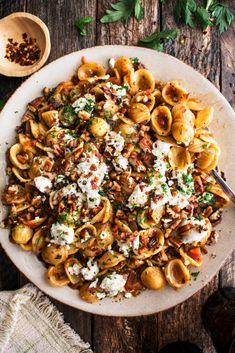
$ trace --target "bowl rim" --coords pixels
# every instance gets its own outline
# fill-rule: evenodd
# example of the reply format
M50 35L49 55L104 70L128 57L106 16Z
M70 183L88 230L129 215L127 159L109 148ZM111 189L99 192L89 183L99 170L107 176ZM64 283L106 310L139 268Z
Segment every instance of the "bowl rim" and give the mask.
M126 317L133 317L146 315L150 315L164 311L169 309L177 305L182 303L204 288L212 279L223 265L228 257L233 250L232 246L229 251L225 254L222 261L221 260L219 266L216 267L216 271L207 276L206 281L201 282L199 287L192 293L187 293L184 298L178 299L173 304L159 310L150 310L145 313L139 314L129 313L120 315ZM142 48L137 46L115 45L107 45L103 46L94 46L89 48L85 48L77 51L72 52L58 58L44 67L49 67L56 62L65 58L69 56L78 54L82 56L83 52L90 50L101 49L105 47L111 49L113 48L120 49L128 48L134 50L141 49L149 53L156 53L156 51L148 48ZM233 116L235 119L235 114L230 104L222 94L212 83L196 70L191 66L186 64L180 60L168 54L164 53L158 52L158 55L165 57L167 56L193 71L198 75L199 75L201 80L210 84L216 92L222 99L223 103ZM88 309L87 309L76 306L70 303L65 302L58 298L58 296L53 296L46 291L48 290L37 283L36 285L44 292L50 297L62 303L83 311L103 316L121 316L119 315L102 312L100 310L96 310L92 304ZM23 89L28 79L27 79L16 89L8 100L4 107L2 111L7 107L14 95L18 90ZM23 271L12 261L19 271L23 273L27 277ZM3 243L2 245L4 250L9 257L11 259ZM44 69L43 67L39 72ZM1 237L0 242L1 244Z
M18 65L17 67L16 65L16 70L12 69L6 69L3 67L1 67L0 74L1 74L8 77L21 77L28 76L37 71L44 65L49 56L51 50L51 46L50 35L49 30L46 24L38 17L30 13L26 12L15 12L1 19L0 18L0 23L8 20L9 19L19 18L24 18L28 20L30 20L34 22L39 26L43 33L45 37L45 48L43 53L41 57L38 62L37 62L31 67L26 66L24 70L18 71L17 70ZM22 70L22 65L21 68Z

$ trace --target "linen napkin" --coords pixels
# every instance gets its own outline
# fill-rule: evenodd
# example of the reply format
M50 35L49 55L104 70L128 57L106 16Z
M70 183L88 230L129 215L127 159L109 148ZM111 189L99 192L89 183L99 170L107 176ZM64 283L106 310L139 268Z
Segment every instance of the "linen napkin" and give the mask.
M28 284L18 290L14 291L8 291L0 292L0 353L75 353L93 353L89 348L89 344L84 342L80 337L69 325L64 323L63 316L49 300L32 284Z

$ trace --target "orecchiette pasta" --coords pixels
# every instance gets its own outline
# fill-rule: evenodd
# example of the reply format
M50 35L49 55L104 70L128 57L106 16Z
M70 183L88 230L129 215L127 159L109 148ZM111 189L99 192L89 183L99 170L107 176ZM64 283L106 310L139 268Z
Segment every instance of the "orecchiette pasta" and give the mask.
M67 285L78 290L81 298L89 303L95 303L104 298L123 294L127 297L138 295L144 287L157 290L169 283L173 288L181 288L189 283L191 266L200 267L203 262L203 254L213 235L213 227L221 221L223 208L229 204L228 198L210 175L210 171L217 166L220 150L214 136L208 129L214 114L213 107L206 106L190 95L180 82L172 80L167 83L157 82L152 74L138 59L124 56L110 60L108 69L95 62L87 62L84 57L75 77L61 83L53 89L45 88L42 95L29 103L21 125L17 130L17 141L7 152L9 182L2 195L2 202L10 208L4 223L11 229L11 241L19 245L24 251L31 251L47 265L46 276L49 283L57 287Z

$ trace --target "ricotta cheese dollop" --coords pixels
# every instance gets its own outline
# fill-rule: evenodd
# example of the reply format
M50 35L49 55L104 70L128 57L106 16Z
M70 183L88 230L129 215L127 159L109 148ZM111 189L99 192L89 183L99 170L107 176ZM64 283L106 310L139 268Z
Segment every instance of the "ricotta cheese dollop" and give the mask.
M51 232L51 238L50 242L55 244L62 245L70 244L73 242L74 238L74 229L67 226L63 224L61 224L57 222L57 223L52 224L50 234Z
M37 176L39 177L34 178L34 182L36 187L40 192L45 193L49 193L49 192L52 187L52 183L50 179L46 177L42 176Z
M123 292L126 281L126 279L124 279L124 276L114 273L112 273L104 278L102 281L100 285L100 288L103 289L107 296L112 297L116 296L119 292Z

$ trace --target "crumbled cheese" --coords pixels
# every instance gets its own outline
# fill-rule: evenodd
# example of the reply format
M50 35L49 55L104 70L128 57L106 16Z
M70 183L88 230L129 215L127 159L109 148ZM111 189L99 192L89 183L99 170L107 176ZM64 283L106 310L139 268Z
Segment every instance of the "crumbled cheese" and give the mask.
M116 60L114 58L110 58L109 61L109 66L112 70L114 68Z
M78 111L84 110L90 113L94 109L95 103L95 98L94 96L90 94L87 94L83 97L81 97L76 100L72 105L72 106L77 114Z
M200 242L207 236L208 232L208 226L205 219L201 220L201 221L194 219L190 219L189 222L190 223L194 225L194 228L189 229L189 230L186 235L182 238L183 243L185 244L189 244L195 242ZM187 224L187 221L184 223Z
M97 261L93 261L93 260L94 259L90 258L87 263L87 267L81 269L81 272L85 280L92 281L97 275L99 271L99 268L97 264Z
M77 165L76 170L80 175L77 181L78 185L81 190L86 196L88 208L98 207L100 203L101 197L99 193L99 188L104 178L107 173L107 167L105 163L100 161L95 155L91 155L83 161Z
M129 257L130 248L128 244L124 242L118 241L117 240L117 244L119 248L119 251L122 252L125 257Z
M111 274L106 276L102 281L100 287L100 288L104 290L106 294L110 297L112 297L116 296L119 292L123 292L126 281L124 278L124 276L117 274L115 272Z
M120 155L116 157L112 162L114 167L116 171L120 172L125 171L128 169L128 164L129 166L128 160L127 158L122 156L123 155Z
M127 90L128 87L124 85L125 86L121 86L111 83L112 82L108 82L107 84L106 82L106 87L110 88L112 90L112 94L116 95L119 99L125 96L126 96Z
M61 224L57 222L57 223L52 224L50 234L51 232L51 238L50 242L55 244L62 245L70 244L73 242L74 238L74 229L67 226L63 224Z
M80 272L80 266L78 264L74 263L74 264L68 267L68 271L70 275L74 275L78 276Z
M105 140L106 144L105 150L114 156L119 156L122 151L124 147L125 143L125 139L121 136L121 132L117 133L113 131L109 131L105 136Z
M170 201L170 205L173 206L179 206L181 210L182 209L188 206L189 204L188 197L184 195L180 192L177 192L177 194L173 196L172 197Z
M52 187L52 183L50 179L46 177L40 176L36 177L35 176L34 181L35 185L38 190L43 193L48 193Z
M98 283L98 278L96 278L96 280L92 282L89 286L89 288L96 288Z
M132 244L132 246L134 250L138 250L140 245L140 239L139 234L133 239Z
M125 295L125 298L129 299L133 297L134 296L130 293L129 292L125 293L124 297Z
M153 211L154 210L158 207L166 204L169 203L172 197L170 190L167 184L165 183L161 184L159 184L154 191L153 196L152 200L151 198L150 207Z
M147 202L149 198L148 192L152 190L152 189L150 186L144 183L142 183L137 185L136 186L130 196L129 195L127 206L129 208L139 207L143 207Z
M96 295L98 299L102 299L106 297L106 293L103 293L97 292Z
M152 154L156 157L160 159L161 159L169 154L171 145L167 143L160 140L158 140L154 142L152 148Z

